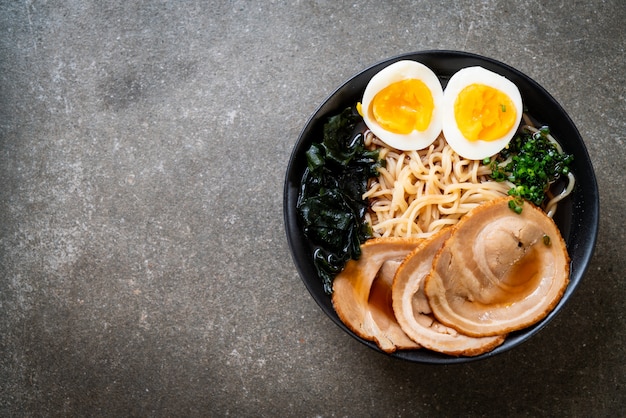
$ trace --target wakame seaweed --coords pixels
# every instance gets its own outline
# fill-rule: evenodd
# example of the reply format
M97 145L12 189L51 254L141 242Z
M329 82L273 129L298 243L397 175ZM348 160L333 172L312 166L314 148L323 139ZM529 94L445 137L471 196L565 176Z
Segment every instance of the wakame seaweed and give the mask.
M378 168L384 165L385 160L380 160L378 151L367 150L365 146L361 118L352 107L348 107L339 114L329 117L323 128L322 141L313 143L306 153L307 167L303 175L297 205L298 213L302 222L304 233L314 246L313 261L327 294L332 294L332 281L349 259L358 259L361 254L360 245L372 236L371 228L364 219L369 203L361 197L366 191L369 178L378 176Z

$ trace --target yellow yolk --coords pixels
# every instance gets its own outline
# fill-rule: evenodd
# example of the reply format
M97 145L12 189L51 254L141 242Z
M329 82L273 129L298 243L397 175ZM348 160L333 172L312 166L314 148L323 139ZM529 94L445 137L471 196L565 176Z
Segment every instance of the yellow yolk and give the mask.
M372 100L370 109L372 117L386 130L398 134L409 134L415 130L420 131L426 130L430 124L434 108L434 101L432 93L425 83L417 79L405 79L390 84L378 92Z
M459 129L465 138L472 141L478 140L489 141L497 140L506 134L514 126L516 119L516 109L509 96L494 88L483 84L471 84L463 89L458 95L454 104L455 119Z

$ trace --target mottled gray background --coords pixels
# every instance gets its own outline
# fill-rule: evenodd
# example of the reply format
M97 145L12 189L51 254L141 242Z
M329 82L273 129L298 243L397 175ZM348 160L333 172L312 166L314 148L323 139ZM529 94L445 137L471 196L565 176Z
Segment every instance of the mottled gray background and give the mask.
M593 1L408 1L404 2L270 1L220 1L60 0L0 1L0 416L439 416L619 416L626 408L624 215L626 208L624 163L626 82L625 39L626 4L621 0ZM346 335L321 312L298 277L287 246L282 217L282 186L290 152L306 120L329 93L358 71L393 55L427 49L456 49L487 55L516 67L543 85L569 112L585 140L599 180L601 208L600 230L595 255L586 277L566 309L537 336L516 349L486 361L446 367L407 363L378 354Z

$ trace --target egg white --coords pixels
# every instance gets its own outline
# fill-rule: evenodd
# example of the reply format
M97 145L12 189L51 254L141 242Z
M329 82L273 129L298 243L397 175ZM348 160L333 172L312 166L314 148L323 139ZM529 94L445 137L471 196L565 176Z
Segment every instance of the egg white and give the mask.
M478 160L493 156L499 152L510 142L517 130L522 117L523 109L521 95L516 85L506 78L482 67L475 66L462 69L455 73L450 79L444 91L442 114L443 124L443 133L447 142L452 148L456 152L464 158ZM483 84L499 90L508 96L514 104L516 112L516 121L507 133L495 140L489 141L478 140L472 141L466 138L461 132L456 121L454 111L454 104L457 97L462 90L472 84Z
M389 146L402 151L418 150L428 147L440 134L442 130L442 122L441 107L443 99L443 89L439 80L432 70L419 62L408 60L400 60L386 67L375 75L369 82L364 92L362 100L362 107L363 119L370 130L379 138ZM370 108L372 99L383 89L389 85L405 79L417 79L422 81L432 93L434 106L430 124L424 131L413 130L410 134L400 134L388 131L379 124L371 115Z

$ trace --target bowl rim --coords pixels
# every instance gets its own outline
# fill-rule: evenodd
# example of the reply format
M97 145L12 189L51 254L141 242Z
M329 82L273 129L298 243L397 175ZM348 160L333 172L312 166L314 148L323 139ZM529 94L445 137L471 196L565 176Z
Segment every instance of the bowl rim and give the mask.
M328 95L306 121L291 152L285 176L283 195L283 218L290 252L300 278L311 295L323 312L338 326L355 339L379 353L411 362L431 364L453 364L470 362L489 358L518 346L535 335L555 318L578 287L589 266L596 245L599 223L599 196L596 176L587 150L582 137L569 115L550 93L530 77L515 68L497 60L469 52L450 50L425 50L399 54L373 64L354 74ZM567 144L559 141L566 151L575 155L572 171L576 174L577 183L569 203L569 218L559 219L564 229L563 235L570 254L570 282L561 299L552 311L536 324L510 334L502 345L487 353L471 357L455 357L428 350L399 350L393 353L385 353L373 342L359 337L342 322L334 310L329 295L321 295L319 286L311 281L311 257L303 259L306 254L304 247L309 245L297 237L302 235L295 206L300 183L294 184L303 171L302 163L303 153L311 142L311 133L318 130L328 116L340 109L347 98L361 96L369 78L386 66L403 59L417 60L432 68L445 85L450 75L437 64L434 69L432 62L440 62L458 69L473 65L480 65L505 76L518 85L524 99L538 100L543 110L536 113L557 119L560 133L554 135L559 139L561 133L568 136ZM580 177L584 180L585 187L581 187ZM471 64L459 67L459 63Z

